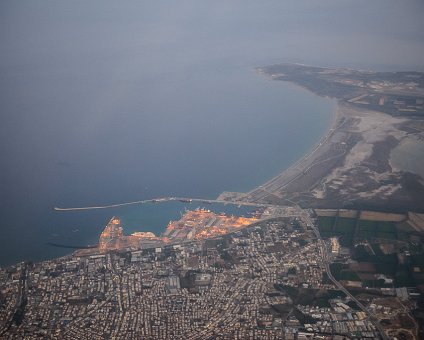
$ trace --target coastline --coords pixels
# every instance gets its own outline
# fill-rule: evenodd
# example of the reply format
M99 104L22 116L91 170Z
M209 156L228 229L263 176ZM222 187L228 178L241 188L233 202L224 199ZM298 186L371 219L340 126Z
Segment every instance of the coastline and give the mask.
M267 196L271 194L291 203L295 203L288 199L280 196L267 190L266 188L271 188L277 181L280 189L284 188L294 182L312 167L315 165L313 161L319 158L325 151L331 138L345 122L341 119L345 116L341 112L340 102L337 102L333 110L333 117L324 136L305 154L294 163L280 173L269 180L246 193L232 192L225 191L219 195L216 199L181 197L161 197L135 201L118 203L106 205L100 205L80 207L54 207L54 211L71 211L90 210L114 208L131 205L140 205L146 203L157 203L169 201L196 201L210 203L225 203L250 206L271 206L275 203L259 202L262 197L258 198L258 192L263 193ZM306 89L300 86L302 90Z
M289 203L290 205L298 203L286 197L275 191L276 187L280 190L285 188L296 181L313 167L319 164L319 159L327 153L332 136L340 129L345 122L345 116L342 112L341 104L338 100L332 112L333 116L326 132L314 146L305 154L294 163L277 175L273 177L264 183L254 188L246 193L230 192L222 192L217 199L229 201L264 202L277 204L281 205ZM301 86L297 86L304 90L308 90ZM270 194L274 199L270 200ZM294 85L296 83L288 82ZM338 154L338 157L343 156Z
M54 208L55 211L63 211L117 208L132 205L140 205L144 203L158 203L162 201L195 201L208 204L216 203L262 207L273 206L299 206L303 208L342 208L384 211L423 211L415 197L421 193L403 199L404 191L400 187L405 181L402 169L394 171L387 170L386 157L394 147L393 141L386 139L396 137L399 141L407 132L407 123L401 126L399 122L407 122L406 118L394 117L386 113L355 105L348 98L335 98L332 107L332 119L325 122L329 125L324 135L302 156L276 176L247 192L222 192L217 199L184 197L161 197L114 204L69 208ZM297 83L295 79L276 78L271 75L268 79L281 81L319 97L333 98ZM364 147L372 150L376 148L376 152L364 155ZM411 182L416 180L411 174L407 174ZM370 124L374 124L373 131L368 131ZM259 73L270 76L265 71ZM395 196L394 202L388 200ZM383 156L378 156L379 152L383 152ZM374 140L377 133L379 139Z
M257 190L263 187L267 186L271 184L285 175L289 172L299 167L303 163L307 161L311 157L312 157L321 151L324 146L324 144L328 142L329 138L337 131L341 124L339 124L342 117L340 111L340 107L338 102L333 112L333 118L325 135L304 155L294 163L284 170L279 174L263 184L253 189L246 194L249 195L253 193ZM297 179L297 178L290 180L293 181Z
M336 101L332 111L332 118L325 133L309 150L295 162L275 176L247 192L235 192L223 191L216 199L206 198L174 197L159 197L149 199L103 205L96 205L80 207L54 207L54 211L74 211L104 209L114 208L131 205L140 205L146 203L157 203L169 201L191 200L195 201L204 202L242 205L253 206L264 206L281 205L284 203L297 204L288 198L284 198L276 193L271 191L275 184L281 189L285 188L300 178L306 172L316 165L315 161L325 154L331 138L344 123L342 119L344 116L341 111L341 105L340 101ZM274 201L267 202L260 201L271 194L283 201ZM303 91L311 92L308 89L289 80L287 83ZM258 74L262 75L266 75L266 73L259 69Z
M350 208L397 212L416 211L424 211L421 202L424 191L424 180L420 171L401 165L392 168L392 152L399 145L408 145L409 159L420 156L413 147L424 132L423 118L424 112L422 105L424 94L418 80L407 88L410 72L381 73L341 68L325 68L294 64L276 64L267 67L259 68L258 72L273 80L287 82L310 92L320 97L337 99L337 104L332 123L327 132L313 148L295 163L263 184L246 193L222 193L219 198L229 200L241 200L282 205L296 205L306 208ZM424 79L424 75L414 74L419 80Z
M333 117L324 136L307 152L294 163L275 176L247 192L222 192L214 202L259 205L298 205L304 207L338 207L351 206L371 208L386 208L387 199L396 198L390 208L399 207L395 209L422 210L415 202L418 193L410 189L410 182L419 183L420 178L404 169L392 170L390 163L390 151L406 136L409 118L396 116L393 112L393 108L385 106L385 99L381 97L379 103L371 105L362 99L366 96L382 95L380 91L375 91L356 84L349 76L363 77L368 81L369 73L355 70L322 68L293 64L284 64L255 69L257 73L266 76L272 80L282 81L321 97L335 99L335 105L332 111ZM165 200L181 200L181 198L164 198L81 208L55 208L55 210L77 210L98 209Z

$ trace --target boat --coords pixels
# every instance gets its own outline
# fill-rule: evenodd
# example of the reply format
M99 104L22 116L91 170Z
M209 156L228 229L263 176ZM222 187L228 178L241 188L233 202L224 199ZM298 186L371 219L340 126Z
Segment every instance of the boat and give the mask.
M194 200L190 199L179 199L180 202L185 203L190 203Z

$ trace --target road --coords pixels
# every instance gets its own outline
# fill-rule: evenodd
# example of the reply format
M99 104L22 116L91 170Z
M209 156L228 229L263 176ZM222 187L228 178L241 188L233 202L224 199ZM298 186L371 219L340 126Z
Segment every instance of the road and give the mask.
M330 270L329 266L331 262L329 258L328 252L325 243L320 234L318 229L314 225L312 221L309 216L302 215L302 217L306 218L306 222L310 225L316 236L320 245L324 267L329 278L335 285L338 289L345 293L351 300L355 302L360 309L366 314L368 319L371 321L379 332L381 336L384 340L389 340L389 338L384 331L383 327L380 324L373 316L367 308L360 302L339 282L335 279Z
M374 319L368 309L360 302L340 283L335 279L330 270L329 266L331 262L325 243L310 216L307 212L303 210L295 203L295 208L297 208L302 218L305 222L307 226L311 227L317 237L320 247L324 266L328 276L338 289L345 293L351 300L355 302L360 309L364 312L380 333L382 338L385 340L389 339L378 321ZM198 198L176 197L162 197L160 198L150 199L130 202L101 206L78 207L72 208L61 208L55 207L55 211L73 211L80 210L103 209L123 206L130 205L150 203L156 203L172 201L193 202L212 203L233 204L243 206L268 207L279 206L279 205L239 201L211 200ZM266 192L268 191L262 186L259 188Z

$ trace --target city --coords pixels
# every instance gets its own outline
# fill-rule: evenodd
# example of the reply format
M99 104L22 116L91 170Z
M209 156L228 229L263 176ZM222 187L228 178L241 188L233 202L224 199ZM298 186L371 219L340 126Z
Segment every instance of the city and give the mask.
M424 1L373 0L219 1L60 1L5 0L0 2L0 110L1 114L0 169L0 339L175 340L281 339L286 340L424 340L424 57Z
M392 304L393 296L383 296L359 302L345 287L335 280L328 267L332 262L343 257L345 261L350 257L347 249L343 254L337 238L322 239L310 211L300 210L297 217L272 217L212 238L194 238L185 242L134 250L125 248L109 250L99 247L100 252L87 254L78 250L73 255L39 263L23 263L1 270L1 335L10 338L26 336L71 339L144 338L207 339L212 338L261 339L301 339L316 338L327 339L362 338L387 339L377 314L384 316L402 314L406 318L415 306L406 292L402 299L402 307ZM109 239L122 237L123 230L115 216L104 230L116 225L116 235L106 234ZM403 332L411 336L417 331L414 327ZM187 221L193 213L188 211L182 219ZM105 231L100 238L105 242Z

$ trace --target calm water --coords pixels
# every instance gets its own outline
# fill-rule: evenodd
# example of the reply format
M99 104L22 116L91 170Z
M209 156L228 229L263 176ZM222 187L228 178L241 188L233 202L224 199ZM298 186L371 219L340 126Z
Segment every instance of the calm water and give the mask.
M184 206L167 205L80 212L54 212L51 207L107 204L153 197L178 195L214 198L224 190L240 191L249 190L280 172L312 147L329 126L335 102L318 97L282 82L273 82L255 73L255 67L277 62L302 62L311 64L390 69L395 65L403 69L423 69L422 3L412 1L402 5L395 1L357 2L322 1L316 4L309 1L284 2L280 1L191 1L172 2L129 1L124 5L103 1L60 2L2 1L0 5L0 113L0 157L1 213L0 264L8 264L24 259L40 260L64 254L64 250L44 246L46 242L81 244L96 243L98 235L113 214L121 215L130 232L136 229L161 231L169 219L177 219Z

